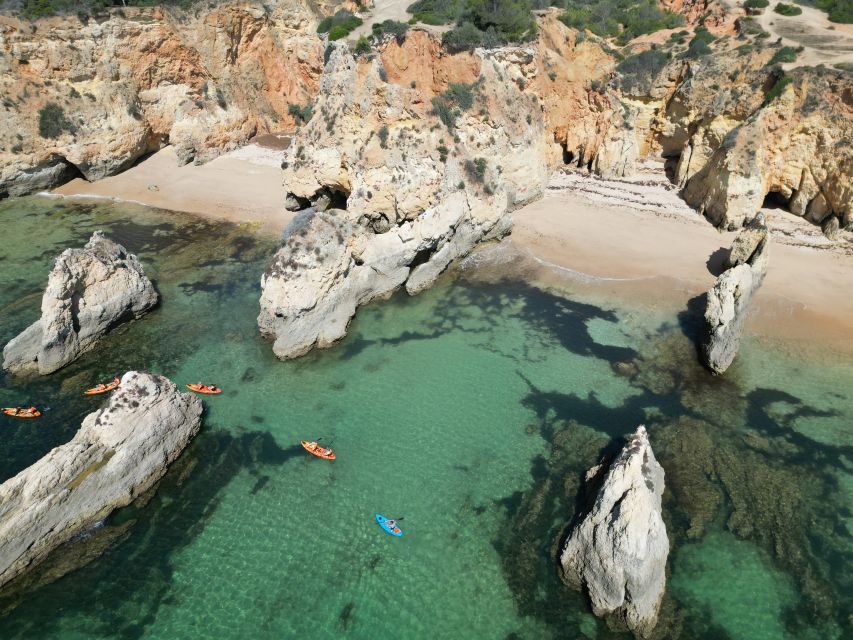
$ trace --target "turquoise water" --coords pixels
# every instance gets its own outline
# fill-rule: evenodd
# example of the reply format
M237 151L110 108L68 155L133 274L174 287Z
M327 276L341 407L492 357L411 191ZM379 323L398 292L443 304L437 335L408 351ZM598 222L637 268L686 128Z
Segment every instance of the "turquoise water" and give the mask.
M39 422L5 421L0 449L0 480L11 476L71 436L99 400L80 397L80 390L131 368L147 368L181 383L206 380L224 387L222 396L206 399L205 427L150 498L109 518L104 528L58 552L48 568L100 553L96 559L51 583L7 596L0 624L1 638L373 638L384 632L407 638L622 638L591 614L582 598L560 584L553 559L554 543L572 513L583 472L640 422L648 424L656 454L666 471L665 516L671 541L669 585L657 632L661 638L839 638L850 634L850 532L853 363L750 338L726 379L711 379L694 361L691 319L620 303L592 285L567 282L558 294L491 263L442 279L436 287L414 298L403 295L361 309L343 343L292 362L277 362L255 327L260 276L276 240L239 227L125 205L94 205L30 198L0 202L0 221L8 236L0 260L0 338L3 344L35 318L52 258L67 246L80 246L98 227L139 255L164 298L154 313L109 335L97 352L38 382L0 378L0 403L40 400L54 407ZM332 440L339 459L329 463L304 454L298 440L319 435ZM403 518L401 540L383 534L372 519L375 512Z

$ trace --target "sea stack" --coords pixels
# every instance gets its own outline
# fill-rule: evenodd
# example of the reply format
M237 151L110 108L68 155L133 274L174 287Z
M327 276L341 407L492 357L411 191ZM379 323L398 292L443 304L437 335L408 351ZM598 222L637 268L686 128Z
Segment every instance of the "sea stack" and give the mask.
M52 550L101 521L114 510L129 504L158 481L198 431L201 424L202 402L192 394L183 393L166 377L132 371L122 376L120 388L112 394L106 407L88 415L71 441L54 449L34 464L0 485L0 587L43 561Z
M718 277L713 288L708 292L705 316L705 332L701 348L702 362L715 374L723 374L732 363L738 351L745 319L753 297L766 275L769 237L763 214L759 213L738 235L734 241L725 263L727 270Z
M51 373L67 365L93 346L105 334L119 324L139 317L157 304L158 295L137 257L118 244L105 237L102 231L96 231L83 249L66 249L56 260L49 276L47 287L42 298L41 317L6 345L3 351L3 369L13 373L36 372L43 375Z
M661 512L661 499L664 489L664 471L655 458L644 426L640 426L611 464L594 466L587 474L587 483L601 483L591 509L576 521L569 533L560 556L563 578L569 585L588 592L594 613L621 627L627 627L638 637L646 637L655 626L661 601L665 588L665 571L669 543Z

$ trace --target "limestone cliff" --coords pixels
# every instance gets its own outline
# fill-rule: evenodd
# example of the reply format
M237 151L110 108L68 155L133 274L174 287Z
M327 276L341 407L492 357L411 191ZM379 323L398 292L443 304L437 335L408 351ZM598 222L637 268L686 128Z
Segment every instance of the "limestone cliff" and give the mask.
M183 393L167 378L146 373L128 372L122 377L120 388L112 394L106 407L88 415L71 441L54 449L34 464L0 485L0 587L41 562L51 551L77 534L95 525L116 509L129 504L158 481L200 428L202 405L198 397Z
M401 46L391 39L375 54L356 58L345 43L334 43L323 76L313 118L299 133L284 164L284 182L290 194L289 206L307 208L286 231L285 243L262 278L261 312L258 321L261 332L275 340L274 351L280 358L296 357L314 346L325 346L342 337L357 306L404 285L410 294L429 286L452 261L470 251L478 242L503 235L509 230L509 210L542 195L548 176L543 119L537 96L527 88L536 69L534 51L520 46L451 55L442 52L436 39L425 31L412 30Z
M67 249L55 260L42 301L40 318L7 344L3 350L3 369L15 373L35 371L41 374L47 374L60 369L94 346L97 340L120 323L140 317L158 303L158 294L135 255L129 254L124 247L108 239L98 230L82 249Z
M732 363L738 352L742 331L752 299L763 281L767 268L769 236L763 216L759 214L752 222L739 233L725 262L727 270L718 277L712 289L708 292L705 315L706 330L701 347L702 358L705 365L715 374L723 374Z
M257 0L237 0L211 6L199 5L187 11L176 8L131 8L111 10L96 18L58 17L26 22L0 14L0 120L0 196L23 194L50 187L77 175L93 180L122 171L143 155L171 143L182 162L204 161L240 144L256 133L293 128L288 104L303 106L312 103L322 65L322 44L314 32L324 5L298 0L261 3Z
M571 529L560 555L560 562L564 578L571 586L584 589L589 596L595 614L630 629L639 637L647 637L657 623L658 611L665 588L665 572L669 543L661 512L661 501L664 488L664 471L655 458L644 427L640 426L614 460L607 467L597 466L587 473L587 482L600 481L593 506Z

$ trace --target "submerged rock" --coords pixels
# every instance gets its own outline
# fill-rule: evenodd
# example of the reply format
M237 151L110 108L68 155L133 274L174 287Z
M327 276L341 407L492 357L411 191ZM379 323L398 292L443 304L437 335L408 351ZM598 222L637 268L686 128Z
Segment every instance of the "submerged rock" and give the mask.
M165 377L132 371L123 375L119 389L112 394L106 407L88 415L71 441L54 449L34 464L0 485L0 587L41 562L51 551L77 534L94 526L114 510L129 504L158 481L201 427L202 402L191 394L183 393Z
M759 214L734 240L730 254L725 263L729 268L718 277L713 288L708 292L705 316L706 331L701 348L702 361L713 373L720 374L726 371L733 361L738 350L745 320L752 298L762 283L766 273L769 237L763 216Z
M584 588L589 595L594 613L631 630L638 636L647 636L656 625L660 604L665 588L665 570L669 549L669 542L661 513L661 499L664 489L664 471L655 458L644 426L640 426L610 465L593 467L587 474L587 482L603 478L591 510L575 523L559 556L564 580L574 588Z
M129 254L124 247L106 238L102 231L96 231L83 249L68 249L57 258L49 276L48 284L42 299L41 318L8 343L3 350L3 368L13 373L35 371L41 374L48 374L68 364L94 345L97 340L118 324L141 316L158 302L158 294L135 255Z

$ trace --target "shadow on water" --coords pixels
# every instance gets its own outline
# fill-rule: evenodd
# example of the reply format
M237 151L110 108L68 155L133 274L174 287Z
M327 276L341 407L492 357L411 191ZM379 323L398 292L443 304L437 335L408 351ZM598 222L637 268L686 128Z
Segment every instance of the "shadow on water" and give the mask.
M86 632L92 636L140 638L155 618L160 605L169 601L174 558L204 531L206 522L217 510L221 490L239 473L246 471L257 478L253 493L262 490L268 479L265 471L301 457L301 447L281 448L269 433L250 431L235 435L222 431L203 431L170 469L146 504L129 506L107 519L103 529L119 532L111 542L125 541L78 571L32 592L6 596L0 607L18 604L6 618L0 618L0 635L4 638L57 638L62 630L61 617L41 615L46 611L71 610L86 618ZM79 540L77 549L64 548L61 556L85 555L86 540Z

